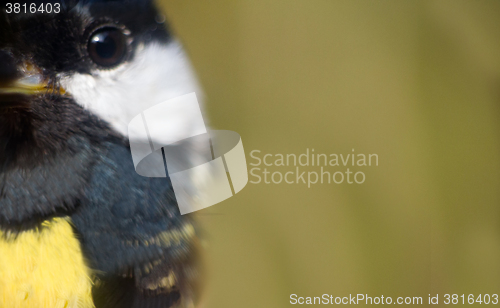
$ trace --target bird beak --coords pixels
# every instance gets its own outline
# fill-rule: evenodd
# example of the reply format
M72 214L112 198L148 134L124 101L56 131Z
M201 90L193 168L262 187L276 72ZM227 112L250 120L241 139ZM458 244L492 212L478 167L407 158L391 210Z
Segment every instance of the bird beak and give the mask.
M51 93L58 94L64 94L65 90L59 87L55 87L48 79L44 77L40 69L30 63L25 62L18 70L20 77L5 84L0 84L0 95L33 95Z

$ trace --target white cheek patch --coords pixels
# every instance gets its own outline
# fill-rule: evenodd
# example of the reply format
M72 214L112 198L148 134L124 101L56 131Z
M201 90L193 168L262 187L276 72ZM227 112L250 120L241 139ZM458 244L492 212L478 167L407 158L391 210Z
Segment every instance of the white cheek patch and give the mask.
M174 41L166 45L155 43L138 48L132 61L112 70L102 70L96 71L91 75L78 73L70 76L62 76L61 84L77 103L109 123L116 130L124 136L128 136L128 124L134 117L150 107L172 98L193 92L200 98L202 94L190 63L181 46L178 42ZM175 125L170 125L172 137L178 138L188 133L196 121L190 118L190 114L181 113L172 116L176 121Z

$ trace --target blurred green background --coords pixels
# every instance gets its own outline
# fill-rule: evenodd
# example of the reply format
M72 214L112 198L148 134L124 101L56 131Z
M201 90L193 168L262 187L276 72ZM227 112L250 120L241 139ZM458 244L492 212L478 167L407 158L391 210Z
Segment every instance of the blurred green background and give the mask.
M205 307L289 307L289 295L320 296L325 293L340 296L363 293L373 296L423 296L448 293L480 294L500 292L500 1L448 1L226 0L162 0L161 5L192 59L206 94L207 111L212 127L237 131L242 137L248 161L250 151L257 149L264 153L301 154L308 148L320 153L372 153L379 154L379 167L365 167L366 181L363 185L316 184L309 188L303 184L250 184L236 196L199 213L209 240L207 256L209 275Z

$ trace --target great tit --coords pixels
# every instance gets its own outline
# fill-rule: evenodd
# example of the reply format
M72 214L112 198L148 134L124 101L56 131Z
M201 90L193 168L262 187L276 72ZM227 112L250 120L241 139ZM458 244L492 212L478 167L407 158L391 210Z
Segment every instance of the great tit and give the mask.
M148 178L135 173L127 137L127 125L133 117L154 104L185 94L200 90L189 61L181 45L168 28L164 17L150 0L13 1L2 4L0 20L0 307L59 308L141 308L196 307L200 279L199 254L200 249L199 230L192 217L180 214L169 178ZM188 114L179 114L167 133L181 137L189 128L191 121Z

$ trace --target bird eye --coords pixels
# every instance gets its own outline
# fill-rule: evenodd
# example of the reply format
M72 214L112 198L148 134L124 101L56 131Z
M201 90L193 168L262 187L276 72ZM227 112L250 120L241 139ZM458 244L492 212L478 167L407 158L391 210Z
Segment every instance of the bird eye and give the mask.
M114 27L106 27L95 30L91 35L89 39L87 48L91 59L97 64L104 67L112 67L118 65L125 57L127 46L125 34L119 29Z

